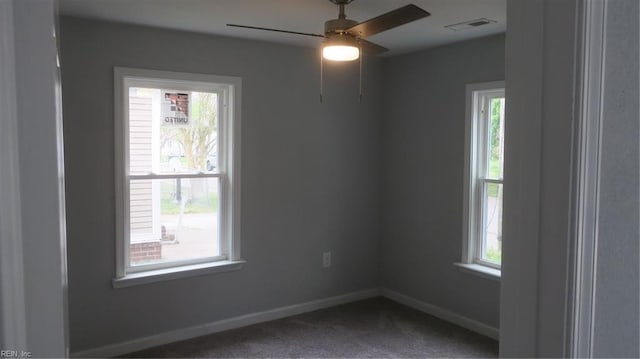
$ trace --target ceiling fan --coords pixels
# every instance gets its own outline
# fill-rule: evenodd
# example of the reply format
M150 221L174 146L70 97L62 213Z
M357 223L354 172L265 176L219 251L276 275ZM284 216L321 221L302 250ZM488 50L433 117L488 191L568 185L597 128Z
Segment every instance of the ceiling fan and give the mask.
M345 12L345 6L349 4L354 0L328 0L339 6L339 18L326 21L324 34L309 33L260 27L234 24L227 24L227 26L284 33L323 38L322 53L320 64L320 102L322 102L323 94L323 59L334 61L351 61L360 59L360 103L362 99L362 52L374 55L387 51L386 48L366 40L365 38L423 18L429 16L430 13L413 4L407 5L362 22L358 22L347 18Z
M345 6L349 4L354 0L328 0L339 6L339 18L326 21L324 34L309 33L276 29L252 26L232 24L227 24L227 26L269 31L324 38L322 50L324 59L336 61L352 61L358 59L361 51L375 55L389 50L364 39L365 38L420 19L428 16L431 14L415 5L410 4L365 21L359 23L346 17Z

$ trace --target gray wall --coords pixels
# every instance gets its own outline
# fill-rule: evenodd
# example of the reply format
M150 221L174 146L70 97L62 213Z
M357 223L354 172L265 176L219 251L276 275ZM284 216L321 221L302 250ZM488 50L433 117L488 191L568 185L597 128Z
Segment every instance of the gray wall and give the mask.
M602 138L596 279L595 291L594 332L593 355L597 357L640 357L640 322L639 233L638 229L639 211L639 113L639 71L638 67L639 47L639 3L635 0L616 0L607 2L606 49L603 106Z
M504 52L505 36L499 35L437 48L414 54L390 58L385 62L384 75L385 101L383 134L385 171L384 194L384 238L381 255L383 264L382 285L387 288L446 309L494 327L498 327L499 313L499 282L459 271L452 263L461 261L463 206L465 113L465 84L504 80L505 59Z
M365 69L367 90L362 105L357 102L357 64L325 68L325 104L318 103L318 56L316 50L234 39L68 18L61 18L62 62L67 189L70 323L71 351L78 351L240 315L377 286L381 207L381 126L382 122L381 63L369 61ZM243 78L242 189L242 255L247 261L246 267L239 271L118 289L110 287L115 273L113 66L121 66L238 76ZM333 251L333 268L321 269L322 251Z

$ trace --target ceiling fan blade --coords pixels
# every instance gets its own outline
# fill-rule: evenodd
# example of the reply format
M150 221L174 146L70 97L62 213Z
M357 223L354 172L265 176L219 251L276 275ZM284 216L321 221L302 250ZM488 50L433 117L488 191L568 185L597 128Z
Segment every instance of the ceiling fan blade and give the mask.
M375 55L388 51L388 49L384 47L368 41L360 39L360 43L362 48L362 51L366 54Z
M430 15L430 13L413 4L405 6L357 24L346 30L348 32L356 35L365 38L384 31L412 22Z
M317 37L324 38L325 38L325 36L320 34L310 33L299 32L293 31L284 30L268 28L259 27L242 25L232 24L227 24L227 26L234 27L251 29L258 30L262 30L276 32L292 34Z

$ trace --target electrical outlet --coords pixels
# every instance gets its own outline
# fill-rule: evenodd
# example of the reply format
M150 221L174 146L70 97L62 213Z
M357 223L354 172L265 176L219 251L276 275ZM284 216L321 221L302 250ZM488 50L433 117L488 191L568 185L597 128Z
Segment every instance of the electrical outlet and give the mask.
M324 252L322 256L322 263L323 267L328 268L326 267L331 267L332 263L331 254L331 252Z

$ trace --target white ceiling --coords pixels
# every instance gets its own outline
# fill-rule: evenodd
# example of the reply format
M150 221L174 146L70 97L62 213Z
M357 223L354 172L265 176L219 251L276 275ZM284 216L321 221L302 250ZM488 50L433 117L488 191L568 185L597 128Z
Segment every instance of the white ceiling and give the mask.
M319 46L321 39L310 37L254 30L227 27L226 23L231 23L304 32L323 33L325 20L337 18L338 7L326 0L60 0L60 10L63 15L91 18L244 38L306 46ZM505 32L506 28L506 0L356 0L346 7L347 18L363 21L410 3L417 5L430 12L431 16L368 38L371 41L390 49L389 55L404 53L448 43ZM469 30L455 32L443 26L485 17L497 22Z

